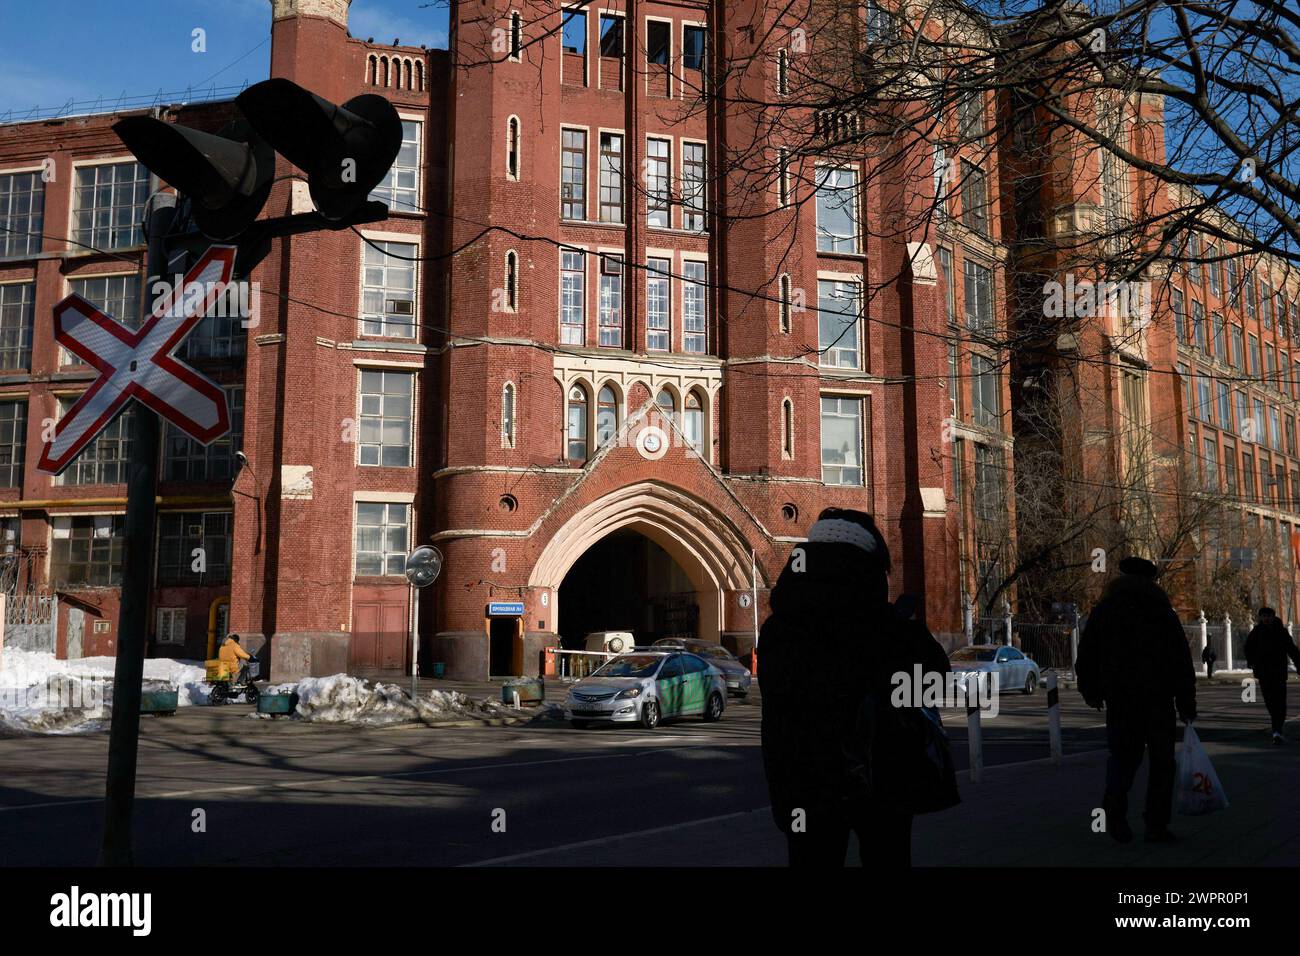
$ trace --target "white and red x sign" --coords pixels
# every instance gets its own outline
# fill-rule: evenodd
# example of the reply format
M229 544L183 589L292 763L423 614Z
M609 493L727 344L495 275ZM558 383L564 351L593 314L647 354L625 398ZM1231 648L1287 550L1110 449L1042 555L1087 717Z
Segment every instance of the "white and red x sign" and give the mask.
M216 246L209 248L195 267L185 276L182 288L159 298L151 314L137 331L132 331L79 296L70 294L54 308L55 337L60 344L100 371L100 376L58 422L52 440L46 444L37 468L55 475L61 473L133 397L164 417L204 446L230 431L230 421L225 393L215 382L173 357L174 351L227 288L232 276L236 251L235 246Z

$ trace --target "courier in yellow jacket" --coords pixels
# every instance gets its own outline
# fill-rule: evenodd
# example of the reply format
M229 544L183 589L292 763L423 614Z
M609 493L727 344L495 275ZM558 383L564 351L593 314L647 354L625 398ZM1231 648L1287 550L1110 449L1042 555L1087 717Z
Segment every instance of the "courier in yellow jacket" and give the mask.
M232 680L238 676L241 666L241 662L251 660L251 655L242 648L237 634L230 634L225 638L219 652L218 659L229 666L229 672Z

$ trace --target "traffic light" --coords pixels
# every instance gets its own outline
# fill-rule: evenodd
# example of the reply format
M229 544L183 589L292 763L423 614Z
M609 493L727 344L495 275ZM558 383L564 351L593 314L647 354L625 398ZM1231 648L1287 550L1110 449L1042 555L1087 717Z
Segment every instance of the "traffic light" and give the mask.
M216 135L145 116L131 116L116 122L112 129L143 165L191 200L193 221L209 239L228 241L246 230L256 218L268 198L274 174L275 157L272 148L254 132L246 121L236 120Z
M242 92L236 102L243 116L216 135L145 116L126 117L112 127L141 163L191 201L193 223L206 238L220 241L242 239L261 244L270 236L377 221L388 214L382 203L368 202L369 193L384 179L402 146L403 126L393 106L382 96L364 93L338 106L283 78L260 82ZM269 195L274 178L276 150L306 174L317 214L263 221L256 230L251 229Z
M387 173L400 151L403 134L401 121L391 103L379 94L362 94L338 106L283 78L272 78L249 87L237 97L236 104L262 136L279 152L308 175L311 196L319 213L328 220L340 221L359 209Z

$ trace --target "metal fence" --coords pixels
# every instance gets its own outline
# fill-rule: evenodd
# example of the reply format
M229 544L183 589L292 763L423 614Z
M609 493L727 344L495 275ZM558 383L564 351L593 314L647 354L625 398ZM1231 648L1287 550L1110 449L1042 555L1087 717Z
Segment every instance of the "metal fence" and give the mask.
M563 681L576 681L588 676L616 654L604 652L566 650L556 649L552 652L556 655L556 679Z
M1013 620L1013 641L1023 653L1045 668L1053 668L1059 671L1067 671L1073 669L1074 657L1073 629L1071 625L1056 623L1036 623Z
M54 653L56 648L56 634L58 601L56 595L36 592L6 595L4 615L4 641L6 645L28 651Z

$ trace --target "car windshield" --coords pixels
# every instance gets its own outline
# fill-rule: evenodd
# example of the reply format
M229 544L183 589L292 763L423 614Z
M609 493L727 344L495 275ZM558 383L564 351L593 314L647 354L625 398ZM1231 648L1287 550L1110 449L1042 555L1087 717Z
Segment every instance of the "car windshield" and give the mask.
M726 661L734 660L733 655L725 648L718 646L695 651L708 658L720 659Z
M612 659L592 674L593 677L649 677L654 675L663 658L656 655L626 655Z
M954 662L994 662L997 649L989 648L966 647L955 650L950 656L950 660Z

